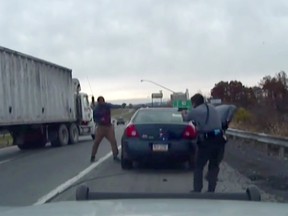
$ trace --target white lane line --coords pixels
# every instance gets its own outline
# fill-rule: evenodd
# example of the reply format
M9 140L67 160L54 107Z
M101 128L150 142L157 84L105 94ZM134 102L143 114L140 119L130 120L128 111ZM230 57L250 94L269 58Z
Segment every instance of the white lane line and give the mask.
M40 205L45 203L49 200L56 196L58 194L62 192L75 183L80 179L86 175L102 163L106 160L111 156L112 156L112 152L108 153L108 154L101 158L97 161L93 163L77 175L63 183L47 194L42 197L35 203L32 205ZM120 148L119 149L120 151Z
M8 146L6 147L0 148L0 153L4 153L8 151L15 150L21 151L20 150L19 148L18 150L18 147L14 145L10 146Z
M13 159L8 159L6 160L0 161L0 165L1 165L8 162L12 160Z

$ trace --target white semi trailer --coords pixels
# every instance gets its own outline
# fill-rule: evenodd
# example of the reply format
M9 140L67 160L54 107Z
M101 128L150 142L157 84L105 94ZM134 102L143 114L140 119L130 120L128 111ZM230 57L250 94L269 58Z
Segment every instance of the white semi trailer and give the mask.
M13 143L21 149L44 147L48 141L53 146L61 146L63 145L77 143L80 135L92 135L94 131L93 112L89 104L88 95L81 92L81 87L78 79L72 79L72 70L25 54L2 47L0 47L0 131L4 130L9 131L13 138Z

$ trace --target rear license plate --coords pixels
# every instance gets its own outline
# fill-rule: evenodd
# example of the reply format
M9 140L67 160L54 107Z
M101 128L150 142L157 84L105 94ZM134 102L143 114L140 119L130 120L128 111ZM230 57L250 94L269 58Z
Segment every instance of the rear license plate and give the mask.
M154 150L152 151L159 152L167 152L168 150L168 145L166 144L153 144L152 149Z

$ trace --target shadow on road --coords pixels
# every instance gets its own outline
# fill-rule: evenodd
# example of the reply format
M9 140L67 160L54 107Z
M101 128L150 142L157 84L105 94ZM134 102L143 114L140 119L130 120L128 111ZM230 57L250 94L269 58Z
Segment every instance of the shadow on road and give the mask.
M182 163L168 162L143 162L141 163L136 163L134 167L135 168L130 171L137 173L156 173L154 172L161 173L170 173L177 174L177 173L181 174L186 173L191 173L192 171L188 169L186 165Z

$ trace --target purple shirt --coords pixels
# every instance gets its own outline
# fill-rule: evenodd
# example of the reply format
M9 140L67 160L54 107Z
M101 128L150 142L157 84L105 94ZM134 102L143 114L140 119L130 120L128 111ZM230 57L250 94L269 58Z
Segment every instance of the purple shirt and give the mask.
M93 116L94 122L95 122L99 125L106 126L110 126L111 124L111 104L107 103L100 105L98 104L93 111Z

